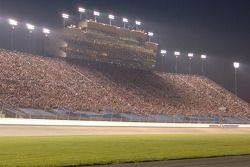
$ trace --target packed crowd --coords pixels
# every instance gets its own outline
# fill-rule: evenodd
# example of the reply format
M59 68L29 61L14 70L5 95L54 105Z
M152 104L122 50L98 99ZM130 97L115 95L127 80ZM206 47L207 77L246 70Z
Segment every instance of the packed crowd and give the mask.
M21 108L37 108L49 110L49 109L64 108L73 111L105 111L148 114L162 114L202 115L211 116L215 115L232 116L239 116L250 117L250 107L248 103L238 98L212 81L202 76L186 75L180 75L154 72L118 67L114 65L100 64L89 64L87 63L77 64L54 58L48 58L17 52L12 52L4 50L0 50L0 101Z

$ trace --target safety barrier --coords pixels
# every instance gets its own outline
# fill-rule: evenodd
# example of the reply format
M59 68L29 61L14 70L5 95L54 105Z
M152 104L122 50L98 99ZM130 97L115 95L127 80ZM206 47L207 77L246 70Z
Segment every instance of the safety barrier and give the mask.
M58 120L38 119L32 119L12 118L0 118L0 125L14 125L35 126L79 126L100 127L137 127L168 128L250 128L250 124L220 124L212 124L214 125L208 124L202 124L196 123L198 124L190 123L154 123L146 122L148 123L142 122L121 122L101 121L87 121L67 120Z

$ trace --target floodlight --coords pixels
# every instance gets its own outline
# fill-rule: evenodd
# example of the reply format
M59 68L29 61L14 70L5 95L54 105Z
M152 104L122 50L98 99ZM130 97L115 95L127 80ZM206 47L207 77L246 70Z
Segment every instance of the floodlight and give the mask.
M165 50L161 50L160 53L162 54L166 54L167 51Z
M27 23L26 25L27 29L31 31L35 29L35 26L31 24Z
M188 53L188 57L191 58L195 55L192 53Z
M100 12L96 11L93 12L94 16L100 16Z
M62 13L62 18L67 19L69 18L69 15L65 13Z
M233 65L235 69L239 68L240 67L240 63L238 62L234 62Z
M148 36L152 36L151 37L155 34L152 32L148 32Z
M128 22L128 19L127 18L123 18L123 22L126 23Z
M136 25L141 25L141 22L139 21L135 21Z
M201 55L201 59L206 59L208 57L205 55Z
M81 7L79 7L78 10L78 12L83 13L85 13L86 9Z
M114 20L115 17L113 16L115 15L109 14L108 17L109 19Z
M179 51L175 51L174 54L176 56L180 56L180 52Z
M46 28L43 28L43 33L46 35L50 34L50 30Z
M9 24L14 27L15 26L19 25L18 24L18 22L16 20L12 19L8 19Z

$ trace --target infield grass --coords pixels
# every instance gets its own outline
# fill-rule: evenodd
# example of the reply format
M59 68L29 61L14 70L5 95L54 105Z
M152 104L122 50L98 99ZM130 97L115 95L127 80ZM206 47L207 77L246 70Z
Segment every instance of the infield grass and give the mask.
M188 158L209 157L218 156L235 155L250 154L250 134L214 135L205 135L139 135L117 136L91 136L49 137L0 137L0 166L12 167L17 166L23 167L42 166L48 167L61 166L72 166L98 164L105 164L130 162L149 161L158 160L179 159Z

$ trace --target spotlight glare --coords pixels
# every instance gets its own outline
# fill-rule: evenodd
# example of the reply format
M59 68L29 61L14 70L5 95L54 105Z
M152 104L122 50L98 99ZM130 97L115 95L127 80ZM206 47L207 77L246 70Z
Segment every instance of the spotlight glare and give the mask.
M94 16L100 16L100 12L96 11L93 12Z
M175 51L174 54L176 56L180 56L180 52L179 51Z
M141 22L139 21L135 21L136 25L141 25Z
M208 57L205 55L201 55L201 59L206 59Z
M35 26L31 24L27 23L26 25L27 29L32 31L33 30L35 29Z
M85 13L86 9L81 7L79 7L78 10L78 12L83 13Z
M167 51L165 50L161 50L160 53L162 54L166 54Z
M47 35L50 34L50 30L46 28L43 28L43 33Z
M67 19L69 18L69 15L65 13L62 13L62 18Z
M12 19L8 19L9 24L13 26L17 26L18 24L18 22L16 20Z
M128 22L128 19L127 18L123 18L123 22L126 23Z
M154 36L154 33L153 32L148 32L148 36L152 36L150 37Z
M233 65L235 69L236 67L236 69L240 67L240 63L238 62L234 62Z
M188 57L191 58L195 55L192 53L188 53Z
M108 16L109 19L114 20L115 19L114 15L110 14Z

